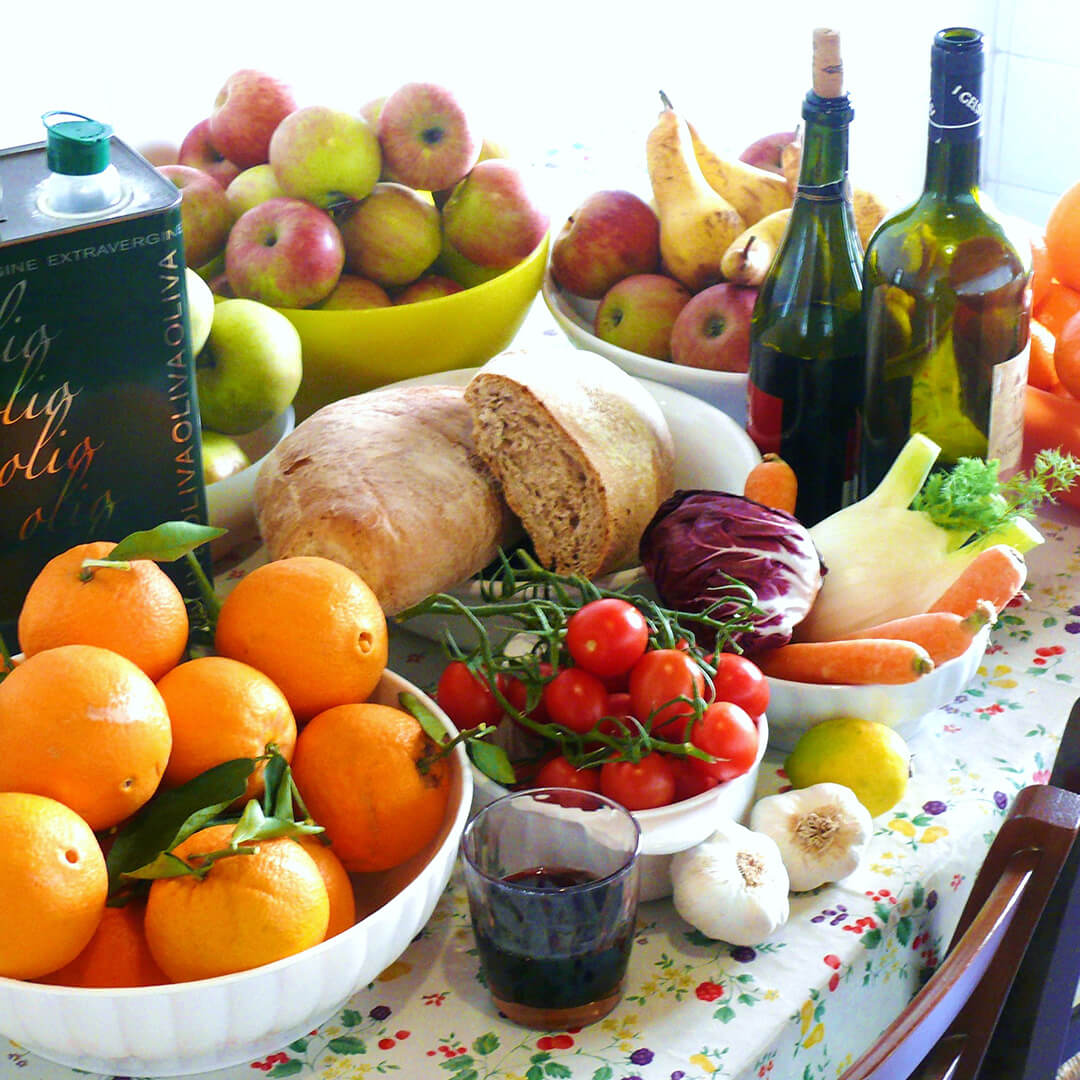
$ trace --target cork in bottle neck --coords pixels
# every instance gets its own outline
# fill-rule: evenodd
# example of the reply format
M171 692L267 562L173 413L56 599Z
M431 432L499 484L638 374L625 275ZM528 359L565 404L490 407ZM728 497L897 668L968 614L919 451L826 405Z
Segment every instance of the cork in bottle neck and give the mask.
M843 96L843 66L840 49L839 33L831 29L817 28L813 34L813 60L812 85L814 93L823 98L837 98Z

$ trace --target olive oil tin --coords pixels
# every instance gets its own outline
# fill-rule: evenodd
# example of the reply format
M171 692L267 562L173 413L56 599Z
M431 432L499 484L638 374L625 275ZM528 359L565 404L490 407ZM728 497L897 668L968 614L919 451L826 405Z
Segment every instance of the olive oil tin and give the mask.
M109 154L121 181L121 197L106 210L84 215L51 213L43 195L50 172L45 142L0 151L0 634L14 648L17 613L30 583L47 560L74 545L93 540L114 540L169 520L207 521L193 361L189 335L179 190L135 151L110 135ZM195 585L183 563L166 565L187 597L195 595Z

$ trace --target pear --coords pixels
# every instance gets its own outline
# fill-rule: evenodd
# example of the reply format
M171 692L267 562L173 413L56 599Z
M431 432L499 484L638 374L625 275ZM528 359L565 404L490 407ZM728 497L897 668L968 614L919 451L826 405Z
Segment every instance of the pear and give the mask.
M646 141L647 166L660 222L660 250L664 269L692 292L697 292L722 280L721 261L725 250L746 227L744 220L731 204L709 185L696 158L688 125L674 110L665 95L661 93L664 108Z
M752 226L771 214L790 207L792 203L792 193L784 176L735 159L731 160L721 157L706 144L692 124L688 123L695 157L708 184L731 204L743 219L747 226Z

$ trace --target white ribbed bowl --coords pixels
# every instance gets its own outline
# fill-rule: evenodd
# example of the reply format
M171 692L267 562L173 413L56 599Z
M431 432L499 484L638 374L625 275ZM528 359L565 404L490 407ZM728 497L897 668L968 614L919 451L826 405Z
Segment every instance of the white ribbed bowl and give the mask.
M915 738L929 714L950 702L965 690L976 673L987 648L991 627L984 626L964 653L940 665L914 682L898 685L849 685L800 683L768 677L770 695L768 708L771 727L772 750L788 752L793 751L801 735L818 723L834 717L856 717L876 721L894 729L905 739Z
M149 988L113 989L77 989L0 978L0 1031L15 1042L49 1060L91 1073L144 1077L188 1074L236 1065L273 1053L330 1018L353 993L373 980L402 953L429 918L449 880L472 799L472 775L462 745L453 750L450 799L444 827L426 851L386 874L354 876L360 911L374 909L350 929L313 948L261 968L213 979ZM435 702L401 677L388 671L369 700L396 706L399 691L415 693L442 721L451 735L457 732Z

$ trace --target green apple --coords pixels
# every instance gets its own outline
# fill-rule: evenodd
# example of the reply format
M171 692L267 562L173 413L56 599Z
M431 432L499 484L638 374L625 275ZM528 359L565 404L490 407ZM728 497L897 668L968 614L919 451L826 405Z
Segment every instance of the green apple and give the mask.
M204 428L201 433L202 463L204 483L210 485L237 473L250 466L251 462L248 456L236 440L230 436Z
M210 333L215 311L214 295L206 281L190 268L185 268L185 277L189 322L189 328L192 356L197 356L205 345Z
M196 380L201 419L205 427L230 435L244 434L258 428L289 407L298 389L302 375L301 340L292 323L278 311L258 301L238 297L216 303L209 339L197 358Z
M374 281L387 288L404 286L415 280L429 268L439 254L442 239L440 213L429 197L398 183L379 182L366 198L351 205L337 221L345 247L346 266L351 272Z
M237 220L245 211L258 204L285 194L277 180L272 168L267 162L242 171L226 187L226 196L233 211L234 216Z
M457 282L465 288L470 288L498 277L503 271L499 269L479 266L468 259L454 248L444 235L436 267L439 272Z
M380 147L373 128L361 117L325 106L312 105L300 108L281 121L270 140L269 161L278 182L287 195L311 202L324 209L342 202L363 199L371 192L379 178L382 160Z

